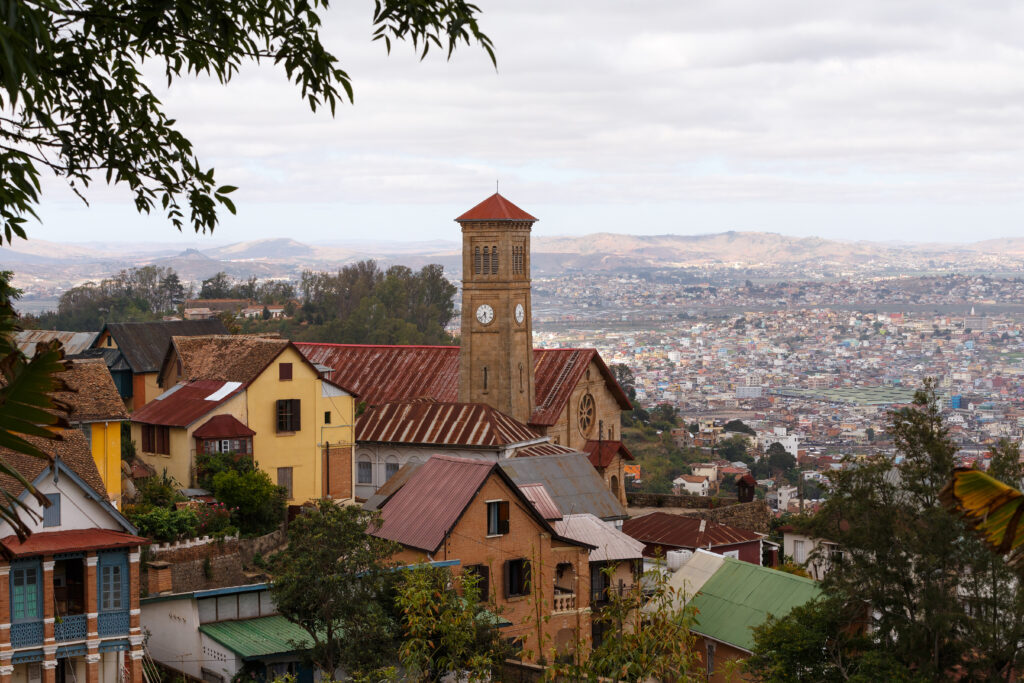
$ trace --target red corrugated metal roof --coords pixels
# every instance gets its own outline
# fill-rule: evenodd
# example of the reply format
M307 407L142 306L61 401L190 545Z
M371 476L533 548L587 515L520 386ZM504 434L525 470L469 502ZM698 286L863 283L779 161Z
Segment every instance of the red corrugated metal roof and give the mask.
M495 463L482 460L449 456L435 455L417 469L406 484L388 500L381 510L381 525L371 533L375 536L392 540L407 546L433 552L437 550L488 477L496 467Z
M199 438L236 438L250 436L254 436L256 432L231 415L215 415L193 432L193 436Z
M530 502L541 516L545 519L550 521L562 519L562 512L550 495L545 486L541 483L530 483L528 484L520 484L518 487L523 494Z
M456 403L417 400L387 403L370 409L357 419L356 438L359 442L393 443L497 448L540 438L538 434L513 418L485 404L473 403Z
M331 380L351 389L370 405L428 397L441 402L458 402L459 374L459 346L396 346L299 343L294 344L311 362L332 368ZM623 411L632 409L628 399L595 349L533 349L536 405L529 424L543 426L554 425L590 362L594 361Z
M205 415L211 410L242 390L242 384L235 382L227 382L212 380L198 380L190 383L176 385L132 414L131 421L146 424L185 427ZM223 392L223 397L216 400L207 399L227 386L235 384L235 388Z
M331 381L351 389L370 405L426 397L441 401L458 401L459 347L449 346L399 346L305 343L299 342L294 345L313 363L331 368L333 372L326 374Z
M133 547L148 543L147 539L120 531L93 528L46 532L36 532L20 543L16 535L11 535L4 538L0 542L13 557L20 557L50 554L61 552L91 551L121 547Z
M620 441L596 441L592 440L587 442L583 450L588 456L592 464L596 467L606 467L611 464L614 458L617 454L626 460L632 461L634 458L626 446Z
M627 520L623 524L622 531L647 545L646 556L653 556L659 547L666 549L685 548L704 548L758 541L762 536L756 533L707 520L660 512L656 512Z
M458 222L467 221L524 221L535 222L539 220L527 213L499 194L497 192L454 220Z

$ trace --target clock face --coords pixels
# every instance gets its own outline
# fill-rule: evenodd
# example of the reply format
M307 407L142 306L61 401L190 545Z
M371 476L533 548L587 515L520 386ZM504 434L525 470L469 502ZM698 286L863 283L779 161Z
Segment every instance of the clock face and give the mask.
M519 324L522 324L525 318L525 312L524 307L521 303L516 305L514 313L516 322Z
M494 310L489 304L481 304L476 310L476 318L480 323L485 325L490 323L494 318Z

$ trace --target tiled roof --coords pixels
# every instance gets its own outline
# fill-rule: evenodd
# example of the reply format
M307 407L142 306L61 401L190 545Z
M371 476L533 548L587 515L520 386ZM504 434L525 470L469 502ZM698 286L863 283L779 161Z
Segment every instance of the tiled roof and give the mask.
M620 455L624 460L633 461L634 457L625 445L620 441L595 441L591 440L586 442L583 450L587 453L591 463L596 467L606 467L610 465L616 455Z
M68 369L59 375L73 391L55 393L56 398L69 404L72 408L67 419L72 423L99 421L119 421L127 419L128 415L106 363L100 359L93 360L76 360L69 362Z
M563 514L591 513L603 520L625 519L628 515L616 496L611 493L603 480L582 453L504 459L499 462L500 467L516 485L535 483L542 483Z
M406 444L498 448L539 438L538 434L513 418L485 404L473 403L453 403L417 400L387 403L371 408L358 418L356 425L356 441L364 443L401 443Z
M179 383L154 399L132 414L131 421L137 423L181 427L186 427L205 415L211 410L242 390L241 382L230 382L210 380L199 380L187 384Z
M753 628L764 623L770 615L780 619L796 608L821 595L821 590L816 582L810 579L725 557L723 564L704 584L689 604L696 609L696 622L691 629L695 632L751 652L754 644Z
M499 194L496 193L455 219L457 222L468 221L522 221L535 222L539 220L527 213Z
M632 538L591 514L576 514L567 516L553 524L560 535L596 546L597 550L592 550L589 557L589 562L597 562L623 560L641 560L644 544Z
M280 354L289 346L288 340L246 336L212 335L204 336L173 337L171 341L181 363L181 377L187 380L215 380L248 383L252 381Z
M658 555L658 549L666 550L680 548L705 548L759 541L760 534L702 519L661 512L654 512L624 521L622 529L625 533L647 545L646 556Z
M459 346L395 346L300 343L294 344L312 363L332 368L331 380L355 392L370 405L421 398L431 398L441 402L458 402L459 376ZM547 426L556 424L560 414L590 362L594 361L623 411L631 408L629 401L595 349L533 349L534 362L536 405L530 425Z
M541 516L550 521L562 519L562 513L542 483L531 483L518 485L519 489L530 502Z
M215 415L194 431L193 436L199 438L235 438L253 436L256 432L231 415Z
M134 373L157 372L169 347L172 336L227 334L227 330L219 319L202 320L164 321L124 323L107 323L104 330L109 331Z
M147 539L120 531L96 528L44 532L35 532L21 543L15 534L3 538L0 542L10 556L17 557L40 555L48 555L59 552L80 551L92 551L122 547L134 547L147 543Z
M297 342L294 346L313 363L330 368L329 379L352 390L371 406L394 401L429 398L444 402L458 401L459 346L393 346L310 343Z
M437 550L495 467L495 463L476 459L435 455L417 469L402 488L382 506L380 526L372 532L375 536L392 540L407 546L433 552Z
M270 616L203 624L198 628L201 632L243 659L268 657L274 655L288 654L312 646L312 640L307 632L301 627L289 621L282 615Z
M68 429L61 432L62 440L56 441L30 436L22 437L44 452L59 457L69 469L74 472L99 495L106 498L107 492L92 456L90 447L83 434L79 429ZM48 461L0 448L0 456L9 465L31 482L50 466ZM15 478L0 474L0 487L13 496L19 496L25 489Z
M30 357L34 354L36 345L41 342L47 342L55 339L60 341L66 356L78 354L89 348L93 343L97 336L96 332L81 332L42 330L25 330L15 333L15 341L20 351Z

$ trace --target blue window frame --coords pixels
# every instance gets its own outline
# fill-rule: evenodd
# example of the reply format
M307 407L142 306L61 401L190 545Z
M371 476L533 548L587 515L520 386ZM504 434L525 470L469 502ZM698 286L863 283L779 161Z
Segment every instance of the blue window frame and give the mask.
M45 508L43 512L43 527L55 527L61 525L61 494L55 493L53 494L46 494L46 498L50 501L50 506Z
M41 565L38 560L15 562L11 564L10 577L11 618L13 623L38 620L42 618L42 606Z
M116 611L128 609L128 587L127 554L122 552L114 553L101 553L99 557L97 577L98 583L99 611Z

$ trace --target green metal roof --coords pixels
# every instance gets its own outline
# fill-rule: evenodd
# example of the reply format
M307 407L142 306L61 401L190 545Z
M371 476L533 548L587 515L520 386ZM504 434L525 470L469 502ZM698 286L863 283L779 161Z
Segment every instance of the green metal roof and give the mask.
M813 580L726 557L724 564L706 582L689 603L698 610L694 631L719 641L750 651L754 644L752 628L760 625L771 615L782 617L793 609L820 595L822 591Z
M280 615L204 624L198 629L203 633L244 659L264 657L277 654L283 654L310 647L312 642L307 632ZM297 648L293 642L302 646Z

